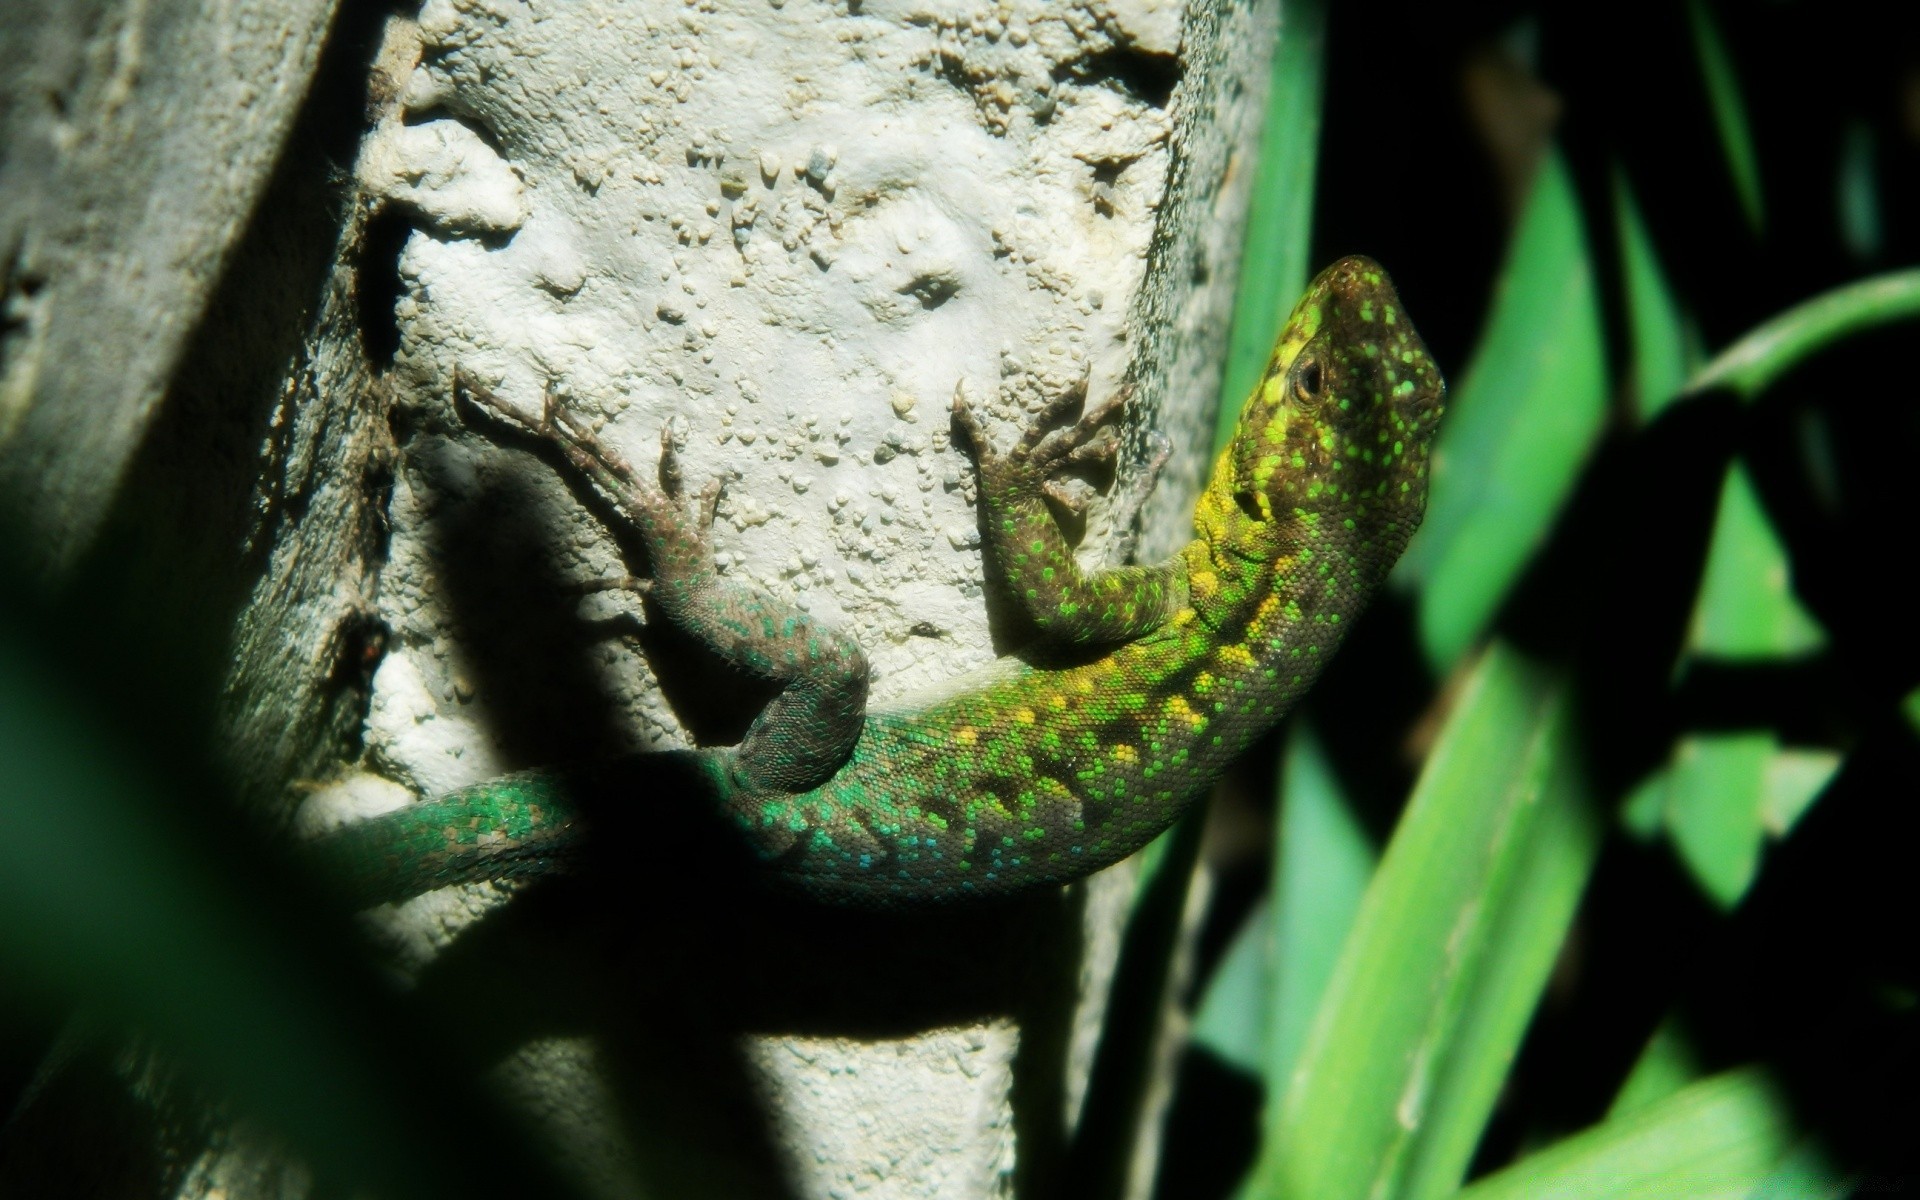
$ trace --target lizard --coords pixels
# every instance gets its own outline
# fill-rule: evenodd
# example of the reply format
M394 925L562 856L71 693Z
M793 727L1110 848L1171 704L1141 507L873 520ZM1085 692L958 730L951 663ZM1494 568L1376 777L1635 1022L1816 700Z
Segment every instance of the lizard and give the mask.
M621 802L708 805L769 881L832 904L897 907L1010 895L1078 879L1136 852L1163 831L1308 690L1422 519L1430 445L1445 404L1445 384L1382 267L1355 255L1321 271L1294 308L1194 508L1195 537L1162 565L1082 570L1046 499L1064 469L1115 452L1111 423L1121 400L1091 406L1068 425L1077 392L1049 401L1011 449L998 449L962 389L955 390L953 428L975 460L983 547L1038 634L1043 652L1003 658L926 696L868 707L868 659L851 636L716 568L710 533L721 484L686 488L669 425L654 479L633 468L549 394L536 420L456 371L454 392L545 442L631 520L649 556L648 597L666 619L736 667L780 687L737 745L651 752L639 758L673 768L674 788L700 794L623 798ZM534 771L493 780L342 827L312 844L323 865L361 904L396 899L457 882L532 876L563 868L594 828L573 802L566 772Z

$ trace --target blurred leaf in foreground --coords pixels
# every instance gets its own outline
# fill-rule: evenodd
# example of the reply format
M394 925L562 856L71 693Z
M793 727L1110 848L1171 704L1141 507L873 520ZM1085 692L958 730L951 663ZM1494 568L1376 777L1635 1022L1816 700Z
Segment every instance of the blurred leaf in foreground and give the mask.
M171 770L141 757L139 742L35 648L66 635L55 615L0 594L0 761L7 764L0 809L0 973L14 998L85 1010L99 1022L141 1031L193 1080L293 1144L330 1186L370 1186L389 1197L570 1194L522 1153L520 1140L438 1060L435 1040L351 953L344 928L302 908L269 869L271 847L234 835L230 825L192 821L220 792L212 771ZM474 1136L485 1138L485 1162L469 1151ZM17 635L28 628L41 635L33 648Z
M1842 242L1854 257L1863 261L1877 258L1884 246L1884 224L1878 191L1874 131L1866 122L1856 119L1848 124L1843 136L1836 178L1836 203Z
M1575 189L1558 152L1548 155L1514 234L1481 342L1453 390L1434 450L1429 512L1397 569L1401 584L1417 584L1419 637L1430 666L1441 674L1478 639L1556 518L1604 424L1609 390L1597 291Z
M1270 910L1264 901L1248 912L1207 984L1196 1010L1190 1041L1253 1078L1259 1075L1265 1058L1265 1016L1268 1006L1268 946L1271 939Z
M1270 1097L1283 1095L1376 865L1378 851L1357 818L1320 741L1306 721L1296 719L1289 733L1281 779L1281 804L1275 849L1274 908L1268 993L1271 1005L1265 1019L1265 1077Z
M1193 1037L1225 1060L1265 1079L1269 1095L1281 1095L1375 867L1377 852L1335 776L1323 745L1306 719L1296 718L1289 729L1280 782L1272 901L1256 907L1236 935L1199 1008Z
M1703 1076L1697 1056L1677 1021L1670 1019L1662 1022L1648 1042L1616 1095L1606 1117L1611 1120L1650 1106L1680 1091Z

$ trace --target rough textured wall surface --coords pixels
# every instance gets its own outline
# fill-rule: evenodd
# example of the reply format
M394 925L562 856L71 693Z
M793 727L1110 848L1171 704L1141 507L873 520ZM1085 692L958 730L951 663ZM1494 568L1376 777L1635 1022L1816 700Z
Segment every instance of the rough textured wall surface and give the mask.
M74 319L60 281L116 279L118 243L66 243L70 273L9 222L8 320L0 330L0 478L31 483L52 558L106 508L137 444L120 509L203 536L192 553L144 568L218 593L230 661L222 709L240 774L266 809L345 748L362 747L361 773L316 797L309 820L386 807L527 763L736 736L753 707L660 634L631 595L576 587L632 571L606 518L523 445L469 427L447 395L456 364L531 412L548 387L642 465L674 420L691 477L730 476L715 535L725 568L846 625L870 652L879 700L947 679L1001 651L979 560L970 468L950 443L946 408L957 384L985 404L1003 439L1041 399L1084 382L1096 399L1131 381L1130 476L1149 427L1167 432L1177 451L1142 519L1150 553L1177 543L1203 465L1245 195L1234 153L1252 145L1275 17L1269 5L1129 0L1058 4L434 0L328 56L351 85L307 111L287 162L201 138L192 103L247 105L194 79L196 56L233 55L257 104L287 87L290 36L239 18L132 77L170 94L130 162L200 163L222 202L271 190L237 249L176 240L202 225L171 219L134 246L201 290L137 269L133 290L99 299L102 325ZM722 966L701 897L615 918L486 887L449 891L377 915L371 923L431 1006L498 1012L498 1079L593 1195L968 1196L1047 1194L1081 1110L1133 882L1123 867L1038 908L893 926L784 924ZM307 1183L268 1143L234 1131L183 1134L164 1148L181 1197L300 1196ZM47 383L56 367L120 389L94 428L70 438ZM1131 514L1096 496L1084 546L1089 563L1111 556ZM99 5L72 9L109 49L129 44ZM569 929L594 923L676 930L679 942L615 930L567 943ZM124 353L77 362L87 336L123 339ZM156 433L141 424L171 371L176 375ZM616 986L575 974L579 963L631 973ZM1151 1138L1136 1159L1135 1189L1151 1174Z
M1260 7L1139 3L1008 4L710 0L647 6L428 0L416 23L419 67L401 85L403 113L368 140L356 170L363 187L415 226L397 255L391 374L403 432L379 611L392 639L376 675L366 731L369 768L405 789L361 781L320 798L311 821L334 807L376 809L543 760L735 737L745 713L704 713L712 682L679 672L632 594L601 591L563 603L572 641L521 602L531 579L566 589L628 574L617 531L544 461L450 404L456 366L532 414L549 390L645 470L672 422L689 479L728 478L714 534L722 568L850 629L872 656L878 701L941 681L994 655L967 462L951 444L947 412L956 385L985 402L1004 438L1046 397L1085 384L1095 399L1134 383L1133 443L1164 426L1181 450L1148 515L1147 542L1162 551L1185 536L1187 504L1201 474L1245 198L1233 155L1252 141L1274 14ZM770 1169L803 1196L1000 1196L1038 1186L1079 1110L1130 883L1122 870L1064 913L1072 1011L1047 1019L985 1014L878 1038L835 1031L747 1035L740 1062L771 1121ZM596 1190L615 1196L659 1186L750 1187L751 1170L681 1177L591 1109L629 1076L668 1069L576 1039L544 1040L514 1056L501 1071ZM437 893L379 920L401 962L423 971L502 895L486 887ZM1083 553L1093 562L1110 553L1121 513L1096 498ZM1013 971L1035 975L1034 950L1016 930L987 929ZM935 981L881 976L909 1008Z
M306 89L335 6L332 0L27 0L7 5L0 29L0 279L0 504L24 512L30 553L42 571L57 575L88 547L268 177Z

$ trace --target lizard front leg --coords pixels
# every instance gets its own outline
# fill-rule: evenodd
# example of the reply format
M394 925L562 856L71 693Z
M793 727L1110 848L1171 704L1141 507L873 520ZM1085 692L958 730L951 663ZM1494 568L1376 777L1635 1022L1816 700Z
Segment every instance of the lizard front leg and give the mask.
M615 503L643 538L650 561L649 597L669 620L737 669L780 686L780 692L751 724L740 744L729 753L735 783L748 794L801 792L825 782L847 760L864 724L870 672L865 654L851 637L761 590L723 577L714 564L710 531L722 485L716 478L691 497L687 495L671 430L664 430L658 472L652 481L631 466L548 393L539 420L528 420L463 373L455 372L455 391L492 415L552 444L572 467Z
M1006 453L996 450L962 390L956 387L952 414L977 463L984 544L1007 579L1016 600L1045 637L1065 644L1116 643L1134 640L1156 629L1186 602L1185 574L1179 560L1159 567L1124 566L1088 573L1082 570L1046 502L1061 470L1082 463L1111 460L1119 442L1109 422L1119 414L1124 397L1117 396L1088 409L1071 425L1055 429L1083 394L1072 390L1052 400L1032 421L1019 442Z

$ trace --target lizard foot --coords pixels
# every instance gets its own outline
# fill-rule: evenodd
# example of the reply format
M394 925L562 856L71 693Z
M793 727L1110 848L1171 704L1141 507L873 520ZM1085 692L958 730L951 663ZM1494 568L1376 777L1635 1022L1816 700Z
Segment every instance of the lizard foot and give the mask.
M1018 444L1004 453L997 451L965 392L964 383L956 385L953 406L954 422L970 445L984 484L1003 494L1044 495L1076 515L1083 514L1087 499L1085 487L1072 488L1059 475L1065 470L1090 466L1111 467L1117 456L1120 435L1110 422L1122 411L1130 389L1122 389L1098 404L1086 408L1072 425L1055 428L1085 397L1085 382L1052 398L1031 421Z
M715 477L693 495L690 509L678 452L679 439L671 421L661 431L661 452L655 480L650 480L604 442L581 417L565 408L551 382L544 393L541 415L537 420L527 418L457 367L454 374L454 391L495 418L553 446L573 468L620 507L648 544L656 578L678 577L691 570L709 569L713 558L709 535L725 480ZM631 587L639 581L628 579L607 586Z

